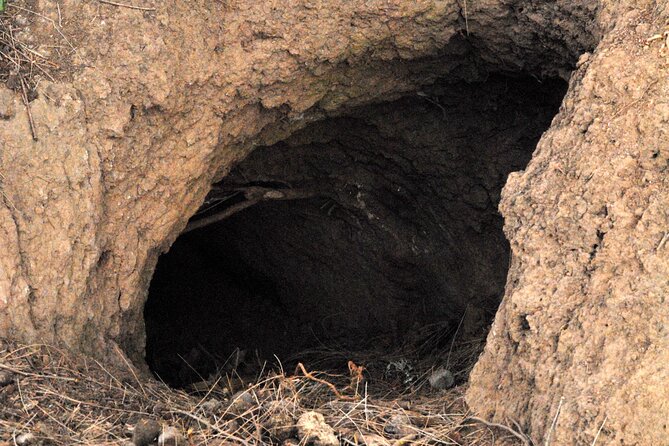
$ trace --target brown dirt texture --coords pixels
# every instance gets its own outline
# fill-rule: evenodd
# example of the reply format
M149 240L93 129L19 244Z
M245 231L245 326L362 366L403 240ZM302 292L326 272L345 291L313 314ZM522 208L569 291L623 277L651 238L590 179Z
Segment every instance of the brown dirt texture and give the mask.
M76 0L10 0L0 36L0 172L0 336L13 342L49 344L103 361L112 370L134 364L146 380L144 310L158 257L170 248L216 184L239 173L235 167L270 148L291 148L305 158L310 147L348 156L358 147L362 157L375 153L399 162L388 172L413 184L433 184L419 176L442 157L415 162L416 150L393 150L392 143L408 136L410 119L398 119L385 129L378 116L413 113L416 95L434 106L421 123L433 122L435 114L455 118L467 114L442 98L476 97L436 91L444 86L495 88L495 75L568 81L567 94L524 168L494 182L462 180L468 175L453 175L454 184L428 190L456 196L461 186L482 199L462 204L460 216L501 226L492 216L498 199L510 248L485 244L486 236L460 235L464 246L511 260L508 274L482 266L464 270L448 302L455 308L488 307L488 292L506 286L484 350L471 375L464 399L476 416L522 431L527 443L561 445L603 444L634 445L664 444L669 436L669 315L665 299L669 292L669 60L667 54L669 2L660 0L557 0L545 3L525 0L283 0L194 0L189 2ZM520 168L497 154L480 158L492 176ZM391 214L384 220L398 223L398 246L411 239L404 213ZM472 137L471 149L479 150L511 117ZM350 139L304 138L304 129L348 132ZM377 249L359 264L403 253L402 262L413 254L404 249ZM137 413L148 411L140 382L132 391ZM521 125L510 122L506 153L525 135L512 135ZM467 170L472 156L453 154L457 171ZM426 263L413 263L417 272L445 259L436 253ZM347 210L357 206L342 193L339 200ZM388 196L369 194L370 203L383 203ZM383 174L364 180L385 187ZM302 172L298 166L280 173L291 178ZM20 376L34 377L38 369L19 369ZM463 286L468 276L479 278L476 286ZM342 175L355 175L353 158ZM397 289L409 289L410 280L398 280ZM480 97L475 107L495 107ZM335 182L326 184L331 195L339 191ZM362 289L346 279L352 295ZM425 214L419 222L440 221ZM477 117L460 117L467 126ZM455 139L452 127L442 133ZM456 234L471 234L459 225ZM437 246L453 249L445 240Z

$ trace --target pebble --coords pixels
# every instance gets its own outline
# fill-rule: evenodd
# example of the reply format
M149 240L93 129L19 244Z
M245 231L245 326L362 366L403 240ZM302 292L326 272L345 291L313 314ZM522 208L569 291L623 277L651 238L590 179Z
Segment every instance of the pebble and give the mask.
M429 382L430 386L434 389L440 390L444 390L450 388L454 385L455 381L453 374L446 368L441 367L432 372L429 378Z
M160 424L154 420L140 420L135 426L133 433L133 442L135 446L146 446L158 444L158 439L162 429Z
M23 433L16 436L14 440L17 446L28 446L36 443L36 437L31 433Z
M389 418L384 426L384 433L397 437L403 437L410 434L414 431L412 428L413 424L409 416L402 412L394 414Z
M12 372L4 370L0 370L0 387L5 387L14 382L14 375Z
M267 420L263 423L263 427L269 434L272 438L279 442L284 442L295 435L295 420L292 414L295 410L295 407L289 402L281 400L270 402L267 412Z
M257 403L255 398L253 394L249 391L239 391L233 395L230 399L230 403L228 407L228 413L235 415L240 415L245 412L253 408Z
M340 442L336 436L333 428L326 423L323 415L317 412L309 411L301 415L297 422L297 428L300 444L310 444L314 446L339 446Z
M205 414L212 415L216 413L221 407L222 406L221 402L216 399L209 399L200 405L200 408L203 410Z
M158 402L153 406L152 411L154 415L161 415L166 412L168 408L167 407L166 405L160 402Z

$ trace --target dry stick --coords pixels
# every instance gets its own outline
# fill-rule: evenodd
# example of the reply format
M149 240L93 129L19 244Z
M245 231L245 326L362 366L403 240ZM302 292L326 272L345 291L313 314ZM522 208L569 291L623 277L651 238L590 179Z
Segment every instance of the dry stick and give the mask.
M216 387L222 379L223 378L220 374L213 384L212 384L206 393L199 401L195 406L194 410L198 410L196 409L206 400Z
M147 7L142 7L121 3L115 2L107 0L98 0L98 2L114 6L137 10L146 11L153 11L157 10L155 8Z
M122 383L112 374L104 367L101 363L94 359L94 361L100 368L103 371L110 377L110 379L116 382L118 386L118 389L123 389L124 387ZM89 376L84 377L90 381L95 382L90 376ZM111 388L111 383L110 386Z
M114 344L114 347L117 353L121 358L127 366L140 388L144 397L146 398L147 396L146 392L141 382L135 372L133 367L127 360L125 356L118 346L118 345Z
M8 206L9 206L16 212L18 212L18 209L16 207L6 194L1 188L0 190L0 194Z
M25 415L31 415L26 407L26 404L24 399L23 394L21 387L21 381L16 379L16 383L20 399L22 406L23 411L27 414Z
M595 446L601 432L608 418L608 415L606 415L601 425L600 426L598 431L591 445L591 446Z
M191 418L197 422L201 424L215 432L226 437L226 439L237 441L245 445L248 445L248 442L213 425L206 420L193 414L189 412L178 409L170 409L168 412L182 415Z
M40 378L47 379L55 379L67 381L71 381L76 382L77 380L73 378L63 377L55 375L46 375L27 372L22 371L8 366L0 363L0 369L4 369L9 371L13 373L28 377Z
M558 407L550 428L545 442L545 446L549 446L552 434L552 433L556 427L558 418L561 410L561 406L562 406L564 400L564 396L563 395L560 399Z
M451 354L454 346L455 341L467 312L469 305L467 305L460 320L453 337L449 350L446 363L446 369L448 369L450 361Z
M58 398L77 404L99 409L124 413L129 414L134 414L143 416L150 415L146 412L129 409L122 409L115 407L102 405L85 401L78 400L74 398L68 396L61 393L57 393L48 389L44 389L40 392L45 395L51 395Z
M58 23L60 28L62 28L62 19L61 12L59 4L59 2L56 2L58 15Z
M348 419L356 428L361 434L362 435L356 423L352 420L351 415L358 407L364 401L358 401L354 406L350 408L348 412L346 412L342 409L341 408L337 408L343 415L344 416L332 425L336 427L341 424L344 420L344 418Z
M409 434L397 440L393 443L393 446L404 446L411 443L412 441L416 439L418 435L416 434Z
M64 424L48 412L37 404L36 403L35 408L36 408L53 421L57 424L59 425L67 431L68 431L72 434L76 434L76 432L75 431Z
M24 103L26 107L32 138L34 141L38 141L36 130L33 118L30 108L29 100L27 94L26 83L22 75L19 75L22 91L22 96Z
M350 415L353 411L355 409L352 409L347 413L342 410L343 409L338 409L344 416L344 417L348 419L354 427L357 432L354 436L358 434L362 437L364 437L364 435L362 431L356 422L352 419Z
M182 232L182 234L204 227L223 220L237 213L262 201L277 200L293 200L313 197L317 195L315 191L303 190L289 190L291 189L280 190L252 186L251 187L239 189L243 193L247 200L232 206L216 214L190 222Z
M305 377L311 380L325 385L331 389L337 398L348 401L357 401L358 399L354 397L350 397L345 395L342 395L333 384L325 380L316 377L307 371L302 363L298 363L297 368L301 370Z
M502 429L508 432L517 438L522 441L525 446L531 446L531 442L525 434L521 433L506 425L490 422L478 417L470 416L466 418L485 424L490 427L494 427Z

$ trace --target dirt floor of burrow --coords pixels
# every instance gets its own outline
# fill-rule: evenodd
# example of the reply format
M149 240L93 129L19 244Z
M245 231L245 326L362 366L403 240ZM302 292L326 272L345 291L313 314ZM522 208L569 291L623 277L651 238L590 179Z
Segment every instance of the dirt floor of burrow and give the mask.
M354 445L384 446L435 445L502 445L529 444L511 421L506 425L494 425L473 417L463 399L466 383L440 390L430 387L429 380L435 371L422 369L428 362L416 362L408 369L402 359L389 359L382 374L364 369L362 364L348 363L349 373L336 374L314 371L304 364L291 371L268 367L250 381L221 372L183 389L173 389L158 380L147 377L129 364L124 368L114 368L88 357L74 355L56 347L44 345L22 345L0 339L0 445L142 445L159 444L210 445L312 445L319 446ZM156 430L144 441L134 430L137 425ZM467 355L479 350L470 345L459 350ZM330 356L328 360L344 360L345 352ZM452 363L457 364L458 350L452 350Z

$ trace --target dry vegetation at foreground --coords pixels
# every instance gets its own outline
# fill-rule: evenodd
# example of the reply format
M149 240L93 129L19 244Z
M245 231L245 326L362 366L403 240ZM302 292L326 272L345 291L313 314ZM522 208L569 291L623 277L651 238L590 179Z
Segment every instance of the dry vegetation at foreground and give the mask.
M341 445L505 445L520 444L511 431L471 419L463 400L464 385L445 391L417 390L404 394L366 390L357 397L346 385L350 378L307 371L309 375L267 372L244 391L229 397L229 390L219 381L203 392L189 393L171 388L158 381L141 377L135 369L113 370L97 361L45 345L19 345L3 341L0 345L0 445L132 445L132 429L141 420L155 420L163 426L172 426L185 436L189 445L327 444L326 439L310 438L296 428L297 420L306 413L313 411L322 414L327 425L333 428ZM342 393L337 397L329 384L335 385Z

